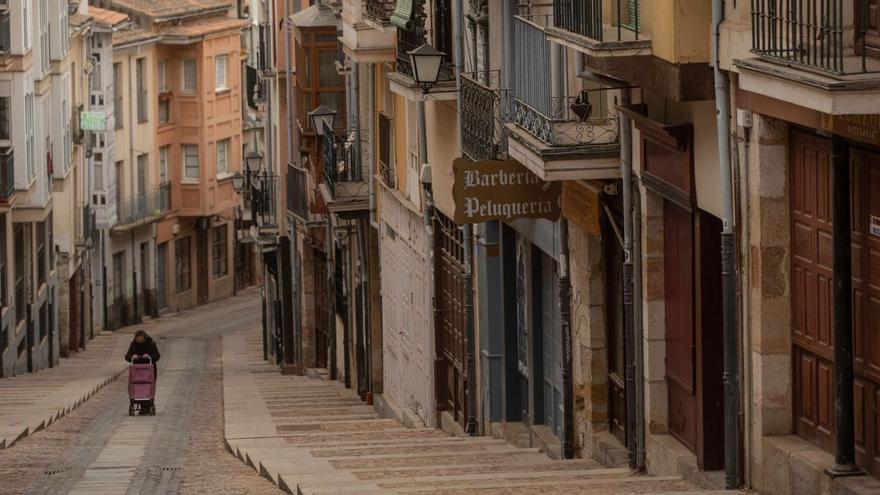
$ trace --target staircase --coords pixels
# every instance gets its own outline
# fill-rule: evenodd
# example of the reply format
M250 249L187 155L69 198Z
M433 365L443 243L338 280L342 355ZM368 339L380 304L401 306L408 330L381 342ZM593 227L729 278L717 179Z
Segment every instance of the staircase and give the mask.
M336 382L328 381L319 376L285 376L278 373L276 367L260 362L255 341L246 341L252 352L236 352L237 344L224 340L224 401L226 408L227 444L233 453L288 492L302 494L503 494L576 494L685 493L699 490L678 478L635 475L624 469L608 469L591 460L554 461L538 450L513 446L504 441L487 437L453 437L438 429L405 427L395 420L381 418L372 407L364 404L355 393Z

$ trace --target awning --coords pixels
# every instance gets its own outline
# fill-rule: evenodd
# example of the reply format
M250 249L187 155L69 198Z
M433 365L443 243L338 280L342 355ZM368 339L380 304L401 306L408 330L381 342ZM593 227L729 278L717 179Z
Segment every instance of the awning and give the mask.
M408 31L412 29L412 0L397 0L394 12L390 18L390 22L397 27Z

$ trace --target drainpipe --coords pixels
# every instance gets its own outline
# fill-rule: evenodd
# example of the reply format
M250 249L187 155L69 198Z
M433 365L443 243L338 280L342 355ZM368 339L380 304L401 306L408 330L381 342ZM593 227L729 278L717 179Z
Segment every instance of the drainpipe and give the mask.
M559 220L560 236L559 279L559 305L563 351L562 378L564 393L562 455L563 459L574 459L574 398L571 318L571 286L569 260L569 242L568 223L567 219L563 218Z
M360 99L359 95L360 87L359 81L360 77L360 64L356 62L352 61L351 74L351 91L352 99L351 103L352 113L352 119L355 136L354 148L357 159L357 165L354 169L350 171L352 180L361 180L363 175L362 172L361 135L360 110Z
M477 435L477 400L475 344L475 336L473 306L474 302L473 292L474 288L473 277L473 225L468 224L463 226L464 261L465 325L467 396L466 405L467 417L465 427L466 432L470 435ZM464 58L463 13L463 0L454 0L452 8L455 13L453 21L454 58L456 77L456 90L460 95ZM462 98L456 98L457 113L461 115ZM462 128L459 124L459 151L463 141Z
M295 225L289 229L290 244L291 274L291 289L293 325L293 344L294 360L300 373L304 371L302 359L303 355L302 344L302 322L299 315L301 310L299 302L299 285L298 246L297 231ZM288 172L288 163L293 163L294 153L298 152L298 147L294 150L293 125L293 111L291 105L291 93L292 89L291 80L292 55L291 50L290 35L286 27L290 19L289 0L283 0L284 4L283 14L284 18L282 24L281 32L284 37L285 51L285 92L287 124L286 129L286 145L288 152L287 162L283 166L283 173L278 173L279 177ZM299 1L295 0L294 10L299 11Z
M826 471L833 477L859 474L860 470L855 464L854 433L854 410L853 387L854 380L853 361L851 253L851 226L849 196L850 192L850 160L848 143L842 138L835 135L832 139L832 244L833 266L833 338L835 393L834 402L834 432L834 465Z
M369 150L368 169L368 182L370 221L370 226L378 230L379 226L377 215L375 208L375 181L376 159L374 145L376 143L375 120L375 108L376 104L375 91L375 78L376 72L374 63L367 63L368 85L367 84L368 97L368 114L369 118L368 133ZM381 243L381 234L378 239Z
M644 406L644 330L642 305L643 301L642 285L641 230L642 220L641 209L640 190L637 183L638 178L634 177L632 193L633 213L632 211L633 223L632 237L633 243L633 323L635 366L635 401L636 469L641 472L645 472L646 464Z
M724 422L725 484L727 489L734 489L740 485L739 433L739 351L737 346L735 242L733 228L732 176L730 166L730 97L727 77L722 73L720 65L720 28L724 15L724 0L712 0L712 61L714 77L720 174L722 201L722 215L723 227L721 238L723 317L724 381ZM850 380L850 394L852 389Z
M624 233L623 248L624 253L623 274L623 311L625 362L625 440L630 468L637 468L636 421L636 373L635 350L633 284L634 269L633 262L633 224L632 141L630 119L622 112L618 112L620 136L622 191ZM621 101L624 106L631 102L631 89L621 89Z

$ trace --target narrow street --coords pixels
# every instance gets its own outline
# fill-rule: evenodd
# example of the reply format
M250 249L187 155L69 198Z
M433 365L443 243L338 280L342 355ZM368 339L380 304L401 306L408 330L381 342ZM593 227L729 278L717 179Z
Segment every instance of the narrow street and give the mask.
M0 494L150 494L199 493L263 494L280 493L276 487L229 454L223 443L222 373L220 359L222 335L246 326L260 325L259 293L253 289L242 295L120 331L127 340L138 329L143 328L156 339L162 354L157 382L157 416L128 417L127 379L124 374L101 390L80 407L43 430L29 436L0 452ZM122 361L122 354L110 358Z

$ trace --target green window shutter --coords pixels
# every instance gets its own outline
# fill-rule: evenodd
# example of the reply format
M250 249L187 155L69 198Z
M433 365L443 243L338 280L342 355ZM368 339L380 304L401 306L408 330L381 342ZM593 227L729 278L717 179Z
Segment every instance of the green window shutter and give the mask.
M628 0L628 21L627 26L633 29L639 29L639 21L640 17L639 6L639 0Z
M408 30L412 29L412 0L397 0L395 8L390 19L391 23L401 29Z

